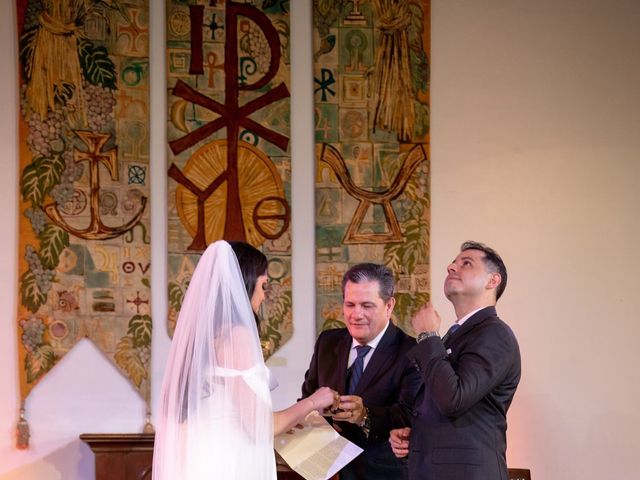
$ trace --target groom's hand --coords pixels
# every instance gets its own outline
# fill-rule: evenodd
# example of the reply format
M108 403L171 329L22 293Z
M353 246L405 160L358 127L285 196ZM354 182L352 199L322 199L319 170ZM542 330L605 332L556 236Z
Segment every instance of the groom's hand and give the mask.
M411 429L407 427L404 428L391 430L390 435L389 441L393 452L397 458L403 458L409 455L409 438Z

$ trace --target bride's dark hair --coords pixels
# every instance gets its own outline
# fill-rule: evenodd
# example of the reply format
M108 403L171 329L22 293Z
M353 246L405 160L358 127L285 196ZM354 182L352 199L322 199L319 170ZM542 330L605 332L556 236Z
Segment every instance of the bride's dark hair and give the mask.
M228 241L232 248L237 258L244 282L247 293L250 301L253 295L258 277L267 274L268 262L267 257L260 251L251 245L241 241ZM259 327L259 319L256 314L256 322Z

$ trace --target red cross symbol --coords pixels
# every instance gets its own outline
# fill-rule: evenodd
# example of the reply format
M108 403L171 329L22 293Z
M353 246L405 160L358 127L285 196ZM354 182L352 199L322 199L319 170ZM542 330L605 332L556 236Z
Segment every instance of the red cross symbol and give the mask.
M138 42L142 34L148 34L148 28L143 28L138 21L141 13L139 9L131 9L131 22L129 26L118 25L117 31L119 35L125 36L129 38L129 42L130 52L133 54L139 54L138 46Z
M132 300L127 299L126 302L129 303L134 304L136 309L136 313L139 314L140 312L140 306L143 304L149 304L149 300L143 300L139 295L139 291L136 292L136 297Z

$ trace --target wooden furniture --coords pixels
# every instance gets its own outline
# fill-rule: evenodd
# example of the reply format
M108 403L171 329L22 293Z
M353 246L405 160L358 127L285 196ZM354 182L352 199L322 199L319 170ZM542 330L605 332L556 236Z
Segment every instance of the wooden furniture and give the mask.
M531 480L531 476L530 471L529 469L513 468L509 468L508 471L508 476L509 480Z
M80 434L80 439L87 443L95 455L95 480L151 480L151 475L154 439L154 433L149 434ZM295 472L276 454L276 464L277 476L279 480L303 480L303 478Z
M151 480L151 473L153 450L154 434L86 434L80 435L80 439L87 443L95 455L96 480Z

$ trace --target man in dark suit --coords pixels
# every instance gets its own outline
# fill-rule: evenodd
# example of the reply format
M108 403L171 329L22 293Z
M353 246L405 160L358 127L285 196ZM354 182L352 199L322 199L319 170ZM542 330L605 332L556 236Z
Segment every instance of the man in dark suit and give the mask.
M341 480L381 480L406 479L408 475L406 461L393 456L388 440L391 429L409 425L411 408L420 384L418 372L405 355L415 345L415 341L389 321L395 304L393 274L386 266L368 263L354 265L345 273L342 283L344 321L346 328L323 331L316 342L313 356L302 387L302 397L308 396L321 386L328 386L341 393L339 409L332 417L334 427L345 437L365 450L339 472Z
M458 319L442 340L439 335L440 317L430 304L419 311L412 320L418 343L409 356L415 363L423 379L423 384L416 400L412 428L392 430L389 441L397 457L409 457L409 475L411 479L466 480L507 480L506 449L506 415L520 379L521 367L518 343L510 327L497 317L495 304L507 285L507 273L503 261L493 249L476 242L465 242L461 248L461 252L449 266L444 286L445 295L453 304Z

